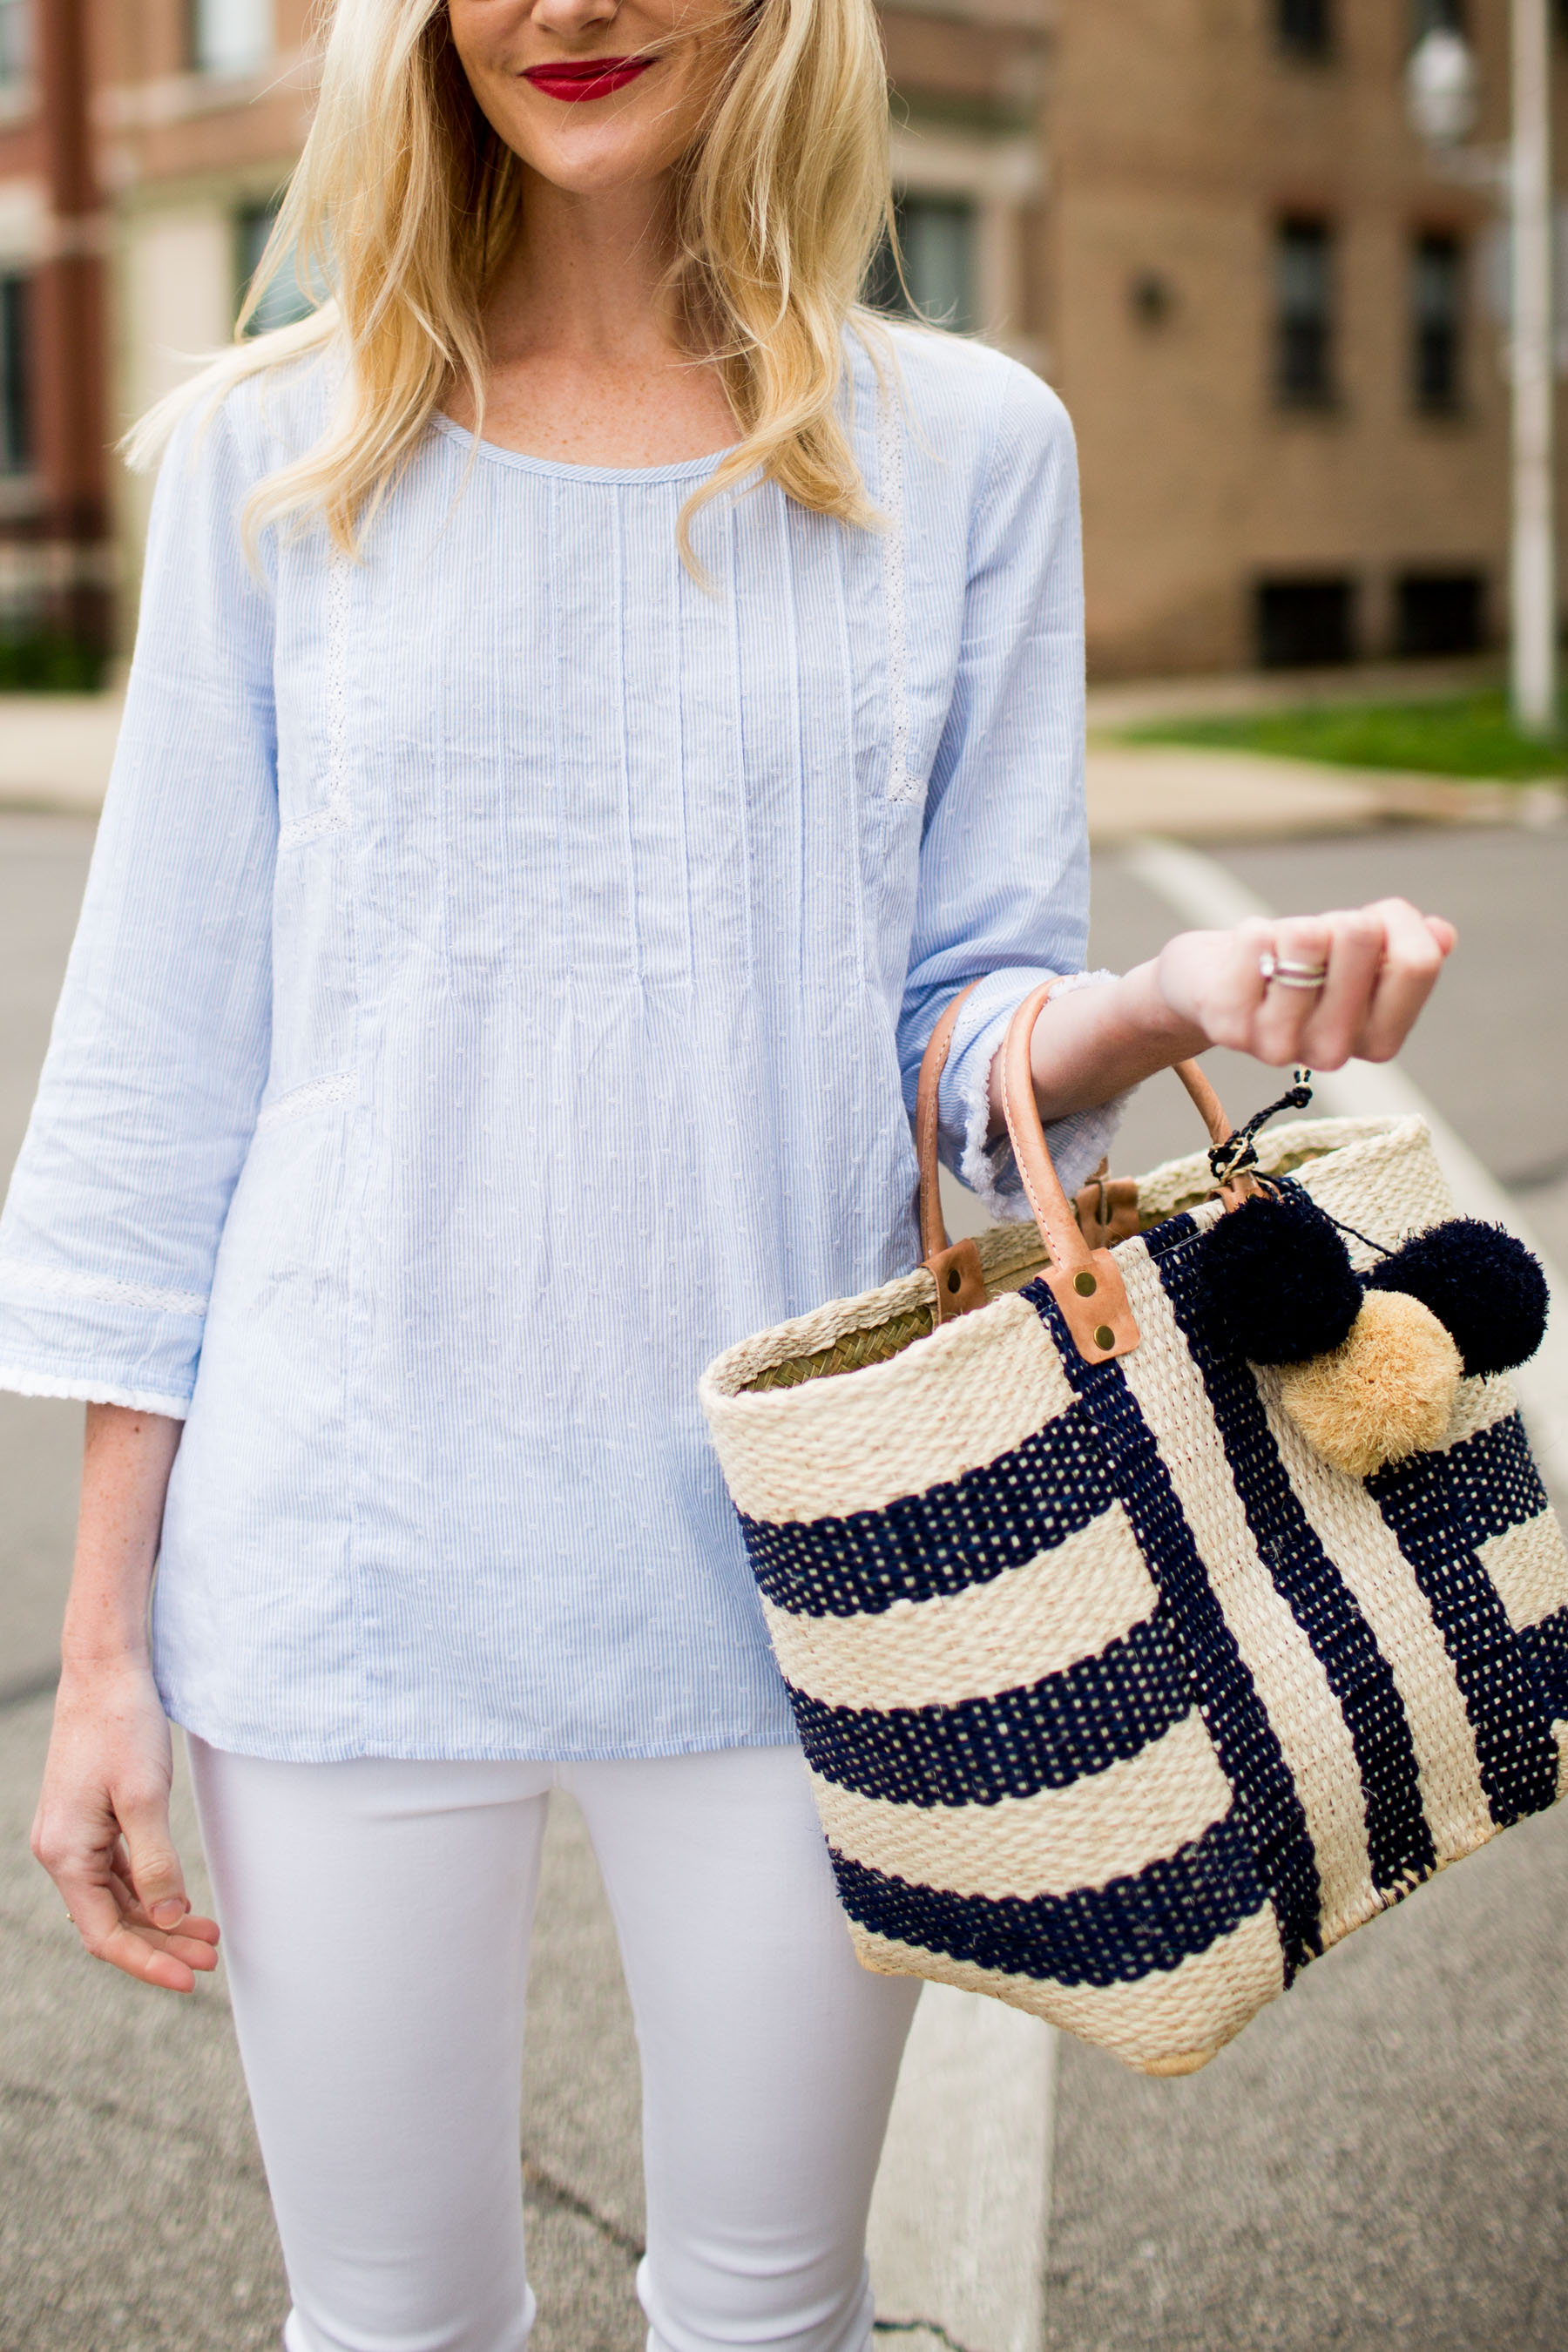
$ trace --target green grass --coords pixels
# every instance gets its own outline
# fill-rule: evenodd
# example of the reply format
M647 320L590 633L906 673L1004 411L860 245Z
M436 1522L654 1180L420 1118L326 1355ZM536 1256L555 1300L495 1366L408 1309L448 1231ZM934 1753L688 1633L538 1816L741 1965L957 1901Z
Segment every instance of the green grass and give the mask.
M1568 734L1540 740L1519 733L1511 722L1505 695L1493 691L1426 702L1326 705L1208 719L1173 719L1125 730L1121 740L1226 749L1360 767L1426 772L1453 777L1524 782L1568 774Z
M19 637L0 637L0 692L94 692L101 687L108 658L100 649L77 638L55 634L37 634Z

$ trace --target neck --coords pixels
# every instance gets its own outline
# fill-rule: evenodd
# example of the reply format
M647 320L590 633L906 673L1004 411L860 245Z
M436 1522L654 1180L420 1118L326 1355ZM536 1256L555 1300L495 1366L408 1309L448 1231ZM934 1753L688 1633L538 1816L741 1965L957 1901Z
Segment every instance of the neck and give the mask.
M492 360L502 366L544 352L601 364L670 353L676 339L658 289L670 257L667 185L662 179L608 193L582 194L562 189L531 171L526 178L521 234L493 282L485 308Z

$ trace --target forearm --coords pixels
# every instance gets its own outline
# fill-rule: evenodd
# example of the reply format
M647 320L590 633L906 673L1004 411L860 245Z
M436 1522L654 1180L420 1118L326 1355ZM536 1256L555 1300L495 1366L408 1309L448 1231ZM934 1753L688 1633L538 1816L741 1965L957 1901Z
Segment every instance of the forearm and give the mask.
M118 1406L88 1405L80 1507L74 1571L62 1634L62 1659L68 1674L105 1664L146 1661L148 1602L160 1538L167 1486L183 1426L177 1420Z
M1048 1003L1037 1021L1031 1043L1032 1068L1041 1118L1047 1122L1110 1100L1162 1069L1204 1050L1211 1041L1196 1024L1172 1010L1160 987L1158 963L1150 961L1116 980L1068 991ZM994 1130L1003 1126L1000 1053L991 1068L990 1093Z

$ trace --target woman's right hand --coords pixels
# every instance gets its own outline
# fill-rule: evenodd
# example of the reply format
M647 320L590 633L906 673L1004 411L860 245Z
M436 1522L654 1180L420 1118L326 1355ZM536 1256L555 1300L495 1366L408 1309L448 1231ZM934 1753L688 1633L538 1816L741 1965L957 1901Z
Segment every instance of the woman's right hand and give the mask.
M146 1983L185 1994L195 1989L195 1972L215 1969L219 1930L215 1921L192 1914L170 1832L171 1737L150 1668L142 1660L130 1656L88 1664L68 1663L59 1685L43 1787L32 1835L32 1852L52 1878L88 1952Z

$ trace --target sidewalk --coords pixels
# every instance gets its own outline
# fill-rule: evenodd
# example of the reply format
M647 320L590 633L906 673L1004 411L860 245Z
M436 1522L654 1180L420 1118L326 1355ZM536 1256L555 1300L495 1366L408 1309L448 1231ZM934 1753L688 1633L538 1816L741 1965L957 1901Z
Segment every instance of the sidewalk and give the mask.
M121 721L123 698L118 695L0 695L0 810L96 816L100 808Z

